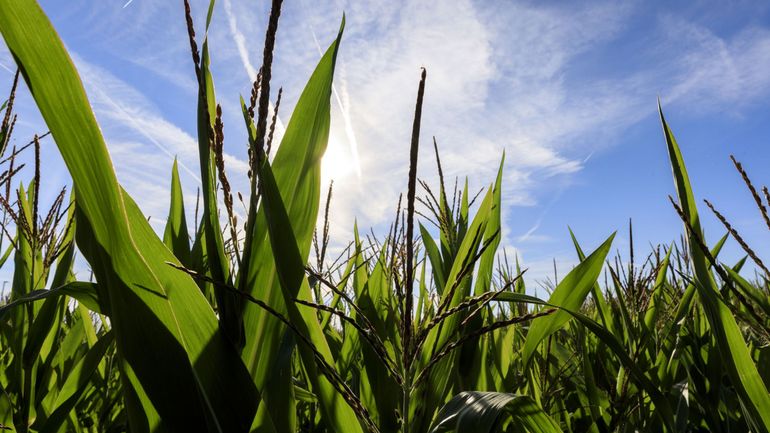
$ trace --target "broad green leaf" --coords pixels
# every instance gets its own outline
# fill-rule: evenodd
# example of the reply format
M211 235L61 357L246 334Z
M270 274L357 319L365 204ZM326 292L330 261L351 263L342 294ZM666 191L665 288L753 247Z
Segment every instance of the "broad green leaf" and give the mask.
M603 324L606 328L611 329L613 325L612 317L610 309L604 297L602 290L597 280L591 290L591 294L596 304L597 309ZM578 257L581 262L585 259L585 255L580 245L579 244L575 235L571 228L568 228L572 241L577 253Z
M339 33L319 62L298 100L281 143L269 168L279 195L271 196L273 205L284 208L287 217L273 216L273 222L267 216L267 189L263 187L263 203L261 209L251 208L247 225L247 236L238 277L238 288L261 300L282 314L295 313L294 297L303 297L307 282L303 277L300 288L295 262L283 263L283 259L296 260L280 255L296 253L301 267L300 271L304 276L304 267L309 253L320 202L320 181L321 159L326 148L329 136L332 83L337 54L344 26L344 16ZM291 397L287 393L291 384L273 379L279 346L286 329L281 322L255 305L247 302L243 312L245 326L249 331L247 342L242 352L242 358L251 372L254 382L262 392L271 414L283 414L283 421L295 415L285 411ZM352 412L341 397L321 378L314 379L322 389L310 389L317 395L327 423L337 431L360 431L360 427ZM310 336L328 350L328 346L317 319L304 323L317 315L306 307L301 307L302 322L311 332ZM256 132L253 122L243 109L250 141L255 147ZM291 245L283 245L277 239L272 225L281 224L281 236L292 236ZM298 342L306 369L312 359ZM285 427L288 422L275 420L276 428ZM294 314L293 323L301 317ZM287 271L279 266L290 266ZM281 278L288 279L282 283Z
M502 189L503 169L505 158L505 154L502 155L493 189L493 198L489 217L485 228L483 244L489 245L484 251L479 259L479 263L476 272L476 279L474 293L476 295L489 291L491 287L495 257L502 237L501 228Z
M530 397L506 393L469 391L461 393L452 398L439 412L431 428L430 433L452 432L457 433L489 433L513 431L518 431L530 433L562 433L558 424L550 417Z
M474 296L489 291L492 285L495 258L501 238L501 213L502 201L501 196L503 169L505 158L504 153L500 162L496 179L493 189L493 199L490 214L486 224L482 245L488 245L481 255L476 268L474 288ZM486 343L489 340L476 338L467 342L462 346L457 362L457 370L462 380L462 389L486 390L489 386L485 381L490 375L484 358L487 356ZM480 314L476 314L463 330L464 334L471 333L482 327L487 316L484 309ZM467 214L460 219L467 221ZM465 191L467 191L467 179L466 181ZM467 208L467 204L463 204L463 208Z
M594 285L600 273L615 234L614 233L590 255L573 269L556 287L548 301L549 304L573 311L578 310L583 303L587 295ZM530 326L523 351L522 358L525 365L529 363L532 355L542 341L563 326L570 318L570 314L560 309L555 314L535 319Z
M11 0L0 4L0 30L57 145L73 179L76 195L78 226L76 236L79 247L91 265L97 278L100 304L109 306L118 351L130 365L153 405L164 419L164 430L198 430L204 427L216 431L242 431L248 428L256 409L257 393L236 353L219 332L216 316L191 278L171 268L166 262L178 262L153 231L135 204L122 191L115 176L106 146L74 66L51 24L37 3L23 0Z
M262 197L271 245L275 254L275 264L289 319L294 326L312 343L313 349L303 342L297 345L307 375L312 385L312 392L317 395L326 421L335 432L362 432L354 412L334 386L318 367L314 351L321 355L331 369L335 365L327 341L314 310L309 308L300 309L294 300L312 301L312 297L305 273L305 261L300 254L289 217L282 201L280 192L271 171L269 163L265 162L260 169L259 175L262 188Z

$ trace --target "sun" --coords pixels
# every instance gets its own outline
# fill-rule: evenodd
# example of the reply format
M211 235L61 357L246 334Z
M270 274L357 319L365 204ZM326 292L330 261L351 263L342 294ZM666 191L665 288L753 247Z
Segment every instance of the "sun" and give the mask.
M331 180L339 181L356 173L356 162L352 156L348 145L333 134L331 134L328 143L326 151L322 159L321 166L321 176L324 184Z

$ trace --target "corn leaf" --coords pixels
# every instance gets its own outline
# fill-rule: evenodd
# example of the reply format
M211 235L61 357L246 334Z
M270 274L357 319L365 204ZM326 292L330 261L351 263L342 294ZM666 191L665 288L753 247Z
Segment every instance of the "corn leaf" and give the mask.
M214 313L191 278L169 267L166 262L179 263L153 231L137 207L119 186L103 139L74 66L51 24L36 2L13 0L0 4L0 30L22 73L36 103L52 134L72 177L77 197L77 243L97 276L100 303L109 307L118 350L133 370L152 404L163 419L162 430L186 430L243 431L248 428L256 409L257 393L236 353L220 333ZM136 417L143 412L133 407L129 412ZM138 418L135 425L144 424Z
M587 295L593 287L600 273L615 234L614 233L590 255L573 269L557 286L548 300L549 304L573 311L578 310L583 303ZM534 352L541 342L560 328L570 319L570 314L560 309L555 314L535 319L530 326L523 351L522 358L525 365L529 363Z
M164 244L170 249L183 265L187 267L191 267L190 256L189 234L188 233L184 207L183 194L179 177L177 159L175 158L172 169L171 188L171 199L169 212L163 238Z
M329 137L332 83L337 53L344 26L344 16L339 33L319 62L304 89L295 107L283 138L270 167L279 195L273 199L274 206L279 200L287 215L287 220L269 222L267 215L267 204L251 209L247 226L247 237L238 278L239 289L261 300L284 315L293 307L296 292L289 300L292 306L286 306L285 290L305 292L304 286L293 285L295 275L286 276L292 284L286 287L280 282L281 269L278 268L283 248L296 249L303 267L308 256L320 201L320 163ZM252 374L254 382L263 393L266 403L276 420L276 428L288 428L288 420L295 415L286 410L291 398L287 393L292 383L280 380L275 374L278 350L286 327L272 316L253 304L245 304L243 314L245 326L249 331L249 337L242 351L242 358ZM282 245L280 249L274 245L276 233L269 237L270 224L287 224L286 229L292 233L293 246ZM339 405L345 406L344 401L326 388L322 391L312 389L325 409L334 413ZM330 419L340 432L350 429L360 429L349 409L341 409L341 417ZM254 124L242 104L251 144L256 149L256 132ZM309 329L314 330L316 325L311 324Z
M300 254L289 217L284 206L269 164L265 162L260 169L259 175L263 191L263 200L270 241L275 254L275 262L282 292L290 321L312 344L314 349L303 343L298 344L298 348L308 377L312 385L312 392L318 397L323 415L334 432L362 432L354 412L323 372L317 365L316 352L324 359L330 369L335 363L314 309L305 308L300 309L294 300L299 299L306 301L312 301L309 285L305 276L305 261Z
M56 433L65 421L69 413L73 409L89 383L105 353L113 341L113 334L109 332L100 338L97 342L74 367L70 370L67 378L58 394L54 405L55 409L41 426L40 433Z
M469 432L487 433L513 431L518 431L532 433L562 433L558 424L550 417L529 397L505 393L472 391L460 393L453 398L440 410L429 433L440 433L447 432L464 433Z

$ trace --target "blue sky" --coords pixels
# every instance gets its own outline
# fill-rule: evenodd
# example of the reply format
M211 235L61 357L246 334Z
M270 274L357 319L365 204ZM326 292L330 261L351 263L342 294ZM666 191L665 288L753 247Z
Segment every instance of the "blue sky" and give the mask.
M586 249L595 247L614 230L620 230L614 248L628 249L627 220L633 217L639 257L649 244L671 243L683 229L666 196L675 192L656 110L658 96L683 150L698 198L710 198L766 258L768 233L728 157L734 153L758 184L770 183L764 163L770 156L770 3L760 1L632 2L424 1L334 1L286 0L279 27L273 85L285 88L280 114L284 123L316 62L336 33L343 10L348 21L338 61L329 149L324 164L324 180L335 179L331 234L339 244L349 240L354 220L381 233L392 218L399 192L405 190L410 130L420 66L428 69L419 175L430 182L436 179L430 137L437 136L447 176L469 177L471 185L480 188L492 181L502 152L506 150L503 247L520 255L533 283L551 275L553 258L562 277L576 261L566 227L571 225ZM66 1L43 0L42 4L73 56L107 140L120 180L160 231L168 208L169 172L174 154L180 158L187 209L192 214L196 193L195 84L181 3L144 0ZM238 97L249 93L250 81L259 65L268 10L267 1L219 0L209 34L218 99L224 108L226 166L236 189L246 190L246 153ZM45 129L28 94L19 96L17 144ZM45 142L44 178L52 187L67 184L67 175L51 141ZM0 51L0 84L10 86L13 64L4 46ZM712 243L724 232L702 205L707 236ZM192 5L199 37L202 33L206 1L196 0ZM730 244L724 257L729 262L741 257L737 246Z

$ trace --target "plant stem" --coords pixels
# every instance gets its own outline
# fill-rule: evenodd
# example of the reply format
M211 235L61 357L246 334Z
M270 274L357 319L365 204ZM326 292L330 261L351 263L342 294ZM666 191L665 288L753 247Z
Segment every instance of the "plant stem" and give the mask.
M405 297L403 343L403 360L405 381L403 387L403 433L409 433L409 418L410 402L411 362L413 358L411 351L412 341L413 280L413 272L414 249L413 241L417 160L418 156L421 115L426 77L426 71L423 67L419 85L412 134L410 152L410 160L407 199L406 259L405 266Z

